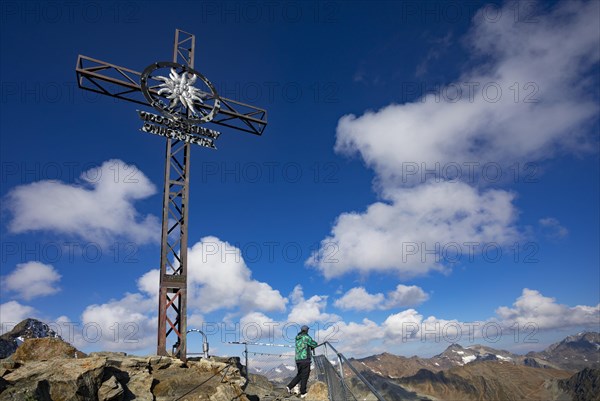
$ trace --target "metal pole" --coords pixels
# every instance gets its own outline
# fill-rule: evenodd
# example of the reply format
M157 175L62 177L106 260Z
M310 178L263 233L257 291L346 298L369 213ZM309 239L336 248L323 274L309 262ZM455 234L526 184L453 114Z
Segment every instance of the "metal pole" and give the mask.
M190 143L168 138L166 148L165 172L162 223L161 256L159 297L157 354L167 356L167 338L173 331L176 335L174 355L185 362L187 358L187 261L188 239L190 152ZM173 62L177 63L182 62L193 68L193 60L195 41L195 36L176 29L173 51ZM169 216L174 220L173 226L169 227ZM180 34L187 37L181 39Z
M248 343L246 342L244 343L245 347L245 357L246 375L246 380L249 381L249 373L248 356Z
M167 247L163 245L167 242L168 232L169 191L170 163L169 159L171 146L171 142L169 139L166 143L165 169L164 174L164 188L163 199L161 247L160 274L159 294L158 329L157 354L163 356L168 356L166 341L166 309L167 287L164 285L162 277L166 274L167 257Z
M386 401L373 386L370 382L368 382L356 368L349 363L343 354L339 353L330 343L326 342L327 345L332 348L332 349L338 356L342 360L347 363L349 367L355 374L369 389L375 396L379 401ZM345 385L344 388L345 390Z

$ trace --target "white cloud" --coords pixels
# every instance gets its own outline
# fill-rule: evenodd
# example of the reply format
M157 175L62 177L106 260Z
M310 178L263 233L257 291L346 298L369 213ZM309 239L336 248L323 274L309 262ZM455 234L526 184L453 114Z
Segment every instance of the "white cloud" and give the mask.
M337 130L336 150L349 154L358 153L378 174L384 185L408 184L398 177L408 162L425 163L430 169L437 163L491 162L508 163L518 160L531 161L551 155L558 145L575 148L586 142L585 128L598 117L598 106L589 87L594 65L600 58L598 38L600 34L597 22L599 2L562 2L548 15L538 17L538 23L515 22L509 5L504 6L499 21L482 21L473 28L466 39L474 58L483 58L487 62L467 71L450 88L462 88L462 96L454 103L449 95L435 99L433 95L412 103L391 105L374 112L370 111L360 116L348 115L341 118ZM535 91L531 98L540 100L532 103L525 101L527 96ZM476 86L471 97L468 93L468 83ZM495 88L500 88L502 95L495 102ZM515 81L521 89L516 96Z
M152 269L141 276L137 281L137 285L140 290L154 299L158 302L158 296L160 273L160 269Z
M285 326L280 322L276 321L270 317L260 312L250 312L242 317L239 321L240 327L240 336L243 341L254 341L265 340L269 342L273 342L279 340L283 337L283 333L282 328Z
M573 307L557 303L555 299L543 296L538 290L523 289L522 295L513 303L513 308L501 307L496 310L496 315L482 320L467 322L456 319L431 316L426 317L418 311L412 308L391 314L380 324L365 319L360 323L339 321L318 332L319 341L331 341L340 351L359 356L378 352L399 350L408 343L441 343L443 347L455 342L463 341L468 343L489 341L492 345L501 339L512 340L517 328L532 335L531 341L540 331L552 329L579 330L583 328L598 330L600 326L600 304L595 306L578 305Z
M388 293L387 300L383 306L384 309L398 308L402 307L418 305L425 301L429 298L429 295L423 291L423 289L417 286L406 286L401 284L397 286L395 290Z
M335 306L343 310L348 310L369 311L377 309L382 310L403 307L417 305L428 299L428 295L418 286L407 286L400 284L395 290L388 293L387 298L383 293L372 294L368 293L363 287L356 287L351 289L333 303Z
M558 239L566 237L569 233L568 229L561 225L557 218L548 217L547 218L543 218L538 221L540 225L548 237Z
M205 237L188 251L188 328L199 328L205 323L203 313L226 309L247 314L241 319L247 323L253 321L266 324L272 320L258 311L284 311L287 299L267 284L253 279L250 269L245 265L239 249L215 237ZM143 274L137 281L138 293L127 294L121 299L88 306L82 314L82 324L90 330L87 336L79 335L74 342L80 347L113 350L140 350L155 346L157 325L159 270L153 269ZM101 336L96 339L96 332L101 332Z
M315 295L305 300L301 285L297 285L290 296L293 305L287 319L289 323L300 325L308 324L316 322L332 322L339 321L340 317L336 315L324 312L327 305L327 296Z
M251 271L246 265L239 248L217 238L209 236L203 238L188 251L188 304L206 313L221 309L229 309L238 307L245 311L283 311L287 302L286 298L282 297L279 291L275 290L268 284L253 279Z
M343 296L334 302L334 306L343 310L359 310L368 311L376 309L381 306L385 298L385 297L382 293L372 294L368 293L363 287L355 287L346 292Z
M37 312L33 307L21 304L15 300L0 304L0 334L12 330L12 328L26 318L34 318Z
M120 160L108 160L99 167L82 173L80 185L47 180L19 186L11 190L6 197L6 206L13 216L7 227L13 234L41 230L80 237L86 240L101 243L107 243L117 238L132 240L139 244L149 242L158 242L160 234L160 226L158 218L152 215L140 216L133 205L135 201L147 198L156 192L155 187L142 172Z
M417 334L420 329L423 320L423 316L413 309L410 309L394 314L388 316L382 325L385 335L388 339L392 339L398 341L416 337Z
M204 316L200 314L196 313L193 313L189 315L187 319L187 323L188 329L199 329L206 322Z
M48 265L40 262L32 261L25 263L17 264L14 271L3 279L3 285L6 290L16 293L18 297L26 300L30 300L37 297L51 295L60 291L60 288L57 286L61 276L52 265Z
M516 323L519 327L523 327L528 324L532 324L539 329L566 328L566 327L589 326L598 329L600 326L600 304L593 306L578 305L571 307L556 303L556 299L543 296L539 291L524 288L522 294L513 304L513 308L503 306L498 308L496 312L500 319L506 326L510 326Z
M482 245L492 243L502 245L513 241L519 236L513 224L517 212L512 203L514 194L501 190L480 191L464 183L439 182L396 191L390 203L380 202L370 205L365 213L342 213L332 228L332 234L321 242L321 251L312 255L308 263L319 268L327 278L339 276L354 270L363 273L374 271L393 271L405 277L422 275L432 270L444 270L444 262L468 258L473 243ZM331 248L334 243L335 252L328 252L324 258L324 250ZM433 254L428 251L438 249Z
M157 320L156 313L158 308L154 300L145 297L138 293L133 294L126 294L121 300L113 300L103 304L96 304L88 306L81 315L82 321L81 333L76 336L75 343L78 347L90 347L103 350L141 350L156 345Z
M446 244L467 242L504 244L516 240L514 194L503 190L477 190L469 184L492 184L501 173L504 181L513 177L509 166L515 163L531 162L552 156L557 150L576 151L595 148L589 144L597 139L588 133L598 117L598 104L590 89L594 84L594 66L600 59L597 18L600 2L562 2L549 13L537 17L537 23L515 22L508 4L502 10L498 21L482 20L474 26L465 39L473 56L473 61L486 60L464 72L457 81L441 90L442 96L428 95L412 103L390 105L377 111L367 111L362 116L346 115L338 121L335 151L349 155L358 154L376 174L376 187L382 200L369 206L364 213L343 213L337 219L328 237L322 241L320 251L312 254L307 263L319 268L328 279L350 272L392 271L407 277L424 274L432 270L445 270L453 263L443 258L443 252L423 252ZM462 97L452 100L443 89L462 89ZM493 174L481 168L490 164L494 167ZM415 243L418 248L415 257L409 257ZM495 89L503 94L495 99ZM453 173L458 165L460 177Z
M95 304L87 306L81 316L81 326L77 327L73 342L79 348L90 350L113 350L118 351L153 350L156 345L159 274L158 269L153 269L142 275L137 281L138 293L127 293L120 299L114 299L102 304ZM197 322L198 316L193 314L191 318L193 323Z
M315 338L319 343L326 341L330 343L340 351L347 354L356 357L372 355L378 352L382 352L385 350L380 346L371 343L384 338L384 331L374 322L365 318L360 323L352 322L348 323L340 321L329 325L316 333Z

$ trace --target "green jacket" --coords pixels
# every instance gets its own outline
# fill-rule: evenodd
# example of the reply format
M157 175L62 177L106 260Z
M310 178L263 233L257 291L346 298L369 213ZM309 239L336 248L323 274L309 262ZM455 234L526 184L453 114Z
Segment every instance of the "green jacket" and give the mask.
M295 361L307 360L311 360L311 354L308 347L314 348L318 345L317 342L312 339L308 333L301 332L296 336L295 341Z

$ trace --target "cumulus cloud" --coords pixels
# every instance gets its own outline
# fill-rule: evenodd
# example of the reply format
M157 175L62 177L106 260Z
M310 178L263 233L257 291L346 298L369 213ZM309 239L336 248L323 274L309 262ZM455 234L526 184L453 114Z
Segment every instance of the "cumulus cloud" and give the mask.
M514 223L517 213L513 204L514 194L503 190L491 190L481 191L464 183L439 182L396 191L390 203L378 202L370 205L364 213L344 213L339 216L332 230L332 234L321 242L321 250L314 253L308 261L309 265L316 266L328 278L340 276L350 271L365 273L372 271L393 271L405 277L422 275L432 270L444 270L444 262L468 258L469 248L491 243L502 245L513 242L518 236ZM324 250L331 248L331 244L335 245L335 253L328 252L325 258Z
M159 269L152 269L141 276L137 281L137 285L139 290L156 300L158 303L158 295L159 285L160 273Z
M187 317L187 323L188 329L197 329L201 327L206 321L204 316L200 314L196 313L193 313Z
M551 238L558 239L566 237L569 233L568 229L561 225L557 218L548 217L547 218L543 218L539 220L539 224L546 235Z
M372 342L383 339L385 334L379 325L365 317L360 323L352 322L347 323L342 321L328 325L316 333L315 338L319 343L327 341L332 344L339 350L347 354L356 357L371 355L385 350L380 346Z
M155 269L144 273L137 281L138 293L127 293L120 299L112 299L105 303L88 305L84 310L81 316L81 326L78 326L72 342L83 349L110 350L127 350L131 351L148 349L156 346L158 300L159 271ZM198 323L198 315L192 314L191 319L192 323Z
M372 294L368 293L364 287L356 287L349 290L341 297L334 302L335 306L343 310L348 310L369 311L377 309L383 310L417 305L427 300L429 296L419 286L408 286L399 284L394 291L390 291L386 297L383 293Z
M463 339L470 339L472 342L475 337L482 337L482 328L486 322L462 322L455 319L442 319L432 316L425 318L419 312L414 309L409 309L404 311L394 314L388 316L381 326L384 333L384 342L387 344L398 344L413 340L438 342L442 341L451 343Z
M89 241L107 243L117 238L124 238L138 243L157 242L160 238L160 226L158 218L152 215L141 216L134 206L135 201L144 199L156 193L156 188L144 174L135 167L117 159L104 162L101 166L82 173L79 184L70 184L57 181L45 180L15 187L7 194L5 203L12 216L7 228L13 233L21 233L40 230L79 237Z
M37 312L33 307L21 304L15 300L0 304L0 334L10 331L18 323L27 318L34 318Z
M390 315L386 319L383 323L382 327L386 337L389 339L393 339L397 341L415 337L419 331L423 320L423 316L413 309L409 309L404 311Z
M423 289L417 286L408 286L399 284L395 290L388 293L387 299L383 306L384 309L398 308L402 307L418 305L425 301L429 298L429 295L423 291Z
M347 115L340 119L337 129L336 151L348 154L358 153L368 165L374 168L385 185L401 185L398 175L408 162L426 163L431 169L436 163L495 162L531 161L551 155L558 145L574 148L589 141L584 129L598 117L598 105L589 88L593 78L593 67L600 59L598 40L600 34L597 19L599 3L572 1L561 3L548 14L537 16L538 23L515 22L508 4L502 11L502 17L496 21L481 21L474 26L465 40L474 59L487 61L466 70L457 82L451 83L451 89L462 88L462 97L431 95L412 103L390 105L378 111L369 111L361 116ZM516 94L515 83L520 87L520 94ZM469 97L467 83L473 87ZM501 96L496 96L495 90L502 91Z
M553 298L544 296L538 291L525 288L512 307L499 307L496 311L496 315L481 320L466 322L450 317L442 318L431 315L427 317L415 309L411 308L388 315L382 323L378 324L368 319L358 322L338 321L319 331L319 341L331 341L340 351L359 356L392 350L409 342L436 343L450 344L461 341L473 343L479 341L495 343L505 336L512 338L517 328L532 333L553 329L579 330L583 328L598 330L600 326L600 305L592 306L583 305L569 306L560 304Z
M307 299L305 298L301 285L297 285L290 296L290 299L292 303L292 308L288 316L288 322L299 325L310 324L316 322L330 322L339 321L340 317L334 314L330 314L325 312L328 296L315 295Z
M37 297L51 295L61 291L58 286L61 276L52 265L45 264L40 262L33 261L25 263L17 264L14 271L3 279L3 287L8 291L14 292L17 297L26 300L30 300Z
M82 314L82 321L81 334L75 338L75 345L83 347L89 347L106 350L137 350L156 345L157 319L157 305L152 299L144 297L141 293L127 294L120 300L113 300L103 304L88 305Z
M530 162L550 157L559 149L577 152L594 148L596 138L588 133L598 117L598 103L590 89L597 81L593 69L600 59L598 16L600 2L561 2L549 11L536 16L537 23L515 22L507 4L500 14L502 18L492 22L478 15L478 21L464 39L473 58L458 80L440 89L438 94L427 94L412 103L394 104L359 115L347 115L340 118L337 128L335 151L347 155L358 155L376 174L376 188L382 200L369 206L365 212L342 213L335 222L328 237L321 242L321 249L310 256L307 263L320 269L326 277L337 277L349 272L392 271L408 277L446 269L453 263L443 259L443 250L435 249L454 242L462 246L458 253L464 254L464 242L507 244L516 240L514 194L504 190L483 189L509 175L508 167L514 163ZM481 167L489 165L495 166L492 175ZM422 255L424 250L434 249L434 254ZM416 257L410 257L416 243ZM448 96L448 91L461 96Z
M517 323L519 327L523 327L528 324L534 324L537 328L542 329L563 328L567 327L588 326L597 329L600 327L600 304L593 306L578 305L571 307L557 303L555 299L544 296L538 291L524 288L522 294L513 304L513 308L503 306L498 308L496 312L501 321L508 326Z
M270 342L280 340L283 336L283 330L284 324L275 320L261 312L250 312L242 317L239 321L241 338L245 341L253 341L266 340Z
M343 310L358 310L369 311L378 308L384 301L385 297L382 293L372 294L368 293L363 287L355 287L346 292L345 294L334 302L334 306Z
M253 279L251 271L246 265L239 248L232 245L215 237L210 236L203 238L188 251L188 304L206 313L221 309L229 309L238 307L245 311L284 311L287 301L279 292L266 283Z
M245 263L238 248L215 237L205 237L190 248L188 252L188 328L200 328L204 322L204 313L214 312L218 310L233 310L235 314L244 313L242 321L248 324L254 321L261 325L273 321L260 311L284 311L288 300L266 283L252 279L252 273ZM82 315L82 322L89 332L86 336L79 336L74 342L82 347L115 350L119 349L138 350L155 345L158 302L159 270L153 269L140 276L137 281L138 292L126 294L123 298L86 307ZM96 339L96 333L103 333Z

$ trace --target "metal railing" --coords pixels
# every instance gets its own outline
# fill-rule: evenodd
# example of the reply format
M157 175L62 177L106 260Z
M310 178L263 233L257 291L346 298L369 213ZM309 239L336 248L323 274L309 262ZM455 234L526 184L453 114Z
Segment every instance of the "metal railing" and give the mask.
M360 401L386 401L373 385L365 378L347 358L328 342L324 342L317 347L317 354L314 358L317 366L328 387L329 397L330 401Z
M186 334L188 334L192 332L196 332L200 334L201 334L203 340L202 343L202 349L203 347L202 353L192 352L187 352L188 357L189 356L194 356L201 355L205 358L209 358L209 346L208 339L206 335L203 331L196 329L189 329Z
M279 399L273 395L285 393L285 387L296 374L293 345L246 342L228 342L227 344L233 346L243 346L243 350L238 347L236 352L245 367L242 371L247 380L246 390L251 394L260 396L260 400ZM329 401L387 401L379 392L352 363L329 342L323 342L313 352L313 364L309 380L309 388L319 381L326 385Z

